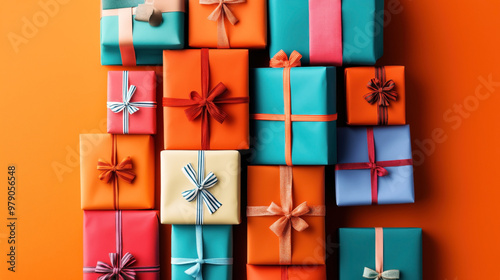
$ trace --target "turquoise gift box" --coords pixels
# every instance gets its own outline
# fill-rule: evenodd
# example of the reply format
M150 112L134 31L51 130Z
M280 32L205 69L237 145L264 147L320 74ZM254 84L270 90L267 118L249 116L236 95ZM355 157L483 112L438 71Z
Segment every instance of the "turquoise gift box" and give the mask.
M232 227L229 225L172 225L171 234L171 243L172 271L171 269L172 280L191 280L195 279L214 280L232 280Z
M412 280L422 280L422 230L419 228L378 228L381 229L383 245L379 250L382 250L382 266L381 271L391 274L391 270L397 270L399 274L399 278L387 278L389 279ZM365 270L376 270L376 228L339 228L339 241L340 245L339 250L339 271L340 275L339 280L366 280L367 278L363 277ZM375 276L368 279L377 279Z
M295 165L328 165L336 163L336 67L291 67L290 72L291 124L289 128L292 136L287 140L285 120L283 120L285 112L283 72L284 68L256 68L250 70L250 119L251 145L249 159L251 164L274 165L285 165L286 141L290 141L291 147L291 162ZM270 117L278 120L264 120L257 118L263 114L265 118Z
M101 65L122 65L126 66L145 65L162 65L162 51L165 49L182 49L184 46L184 34L185 2L181 0L101 0L100 44L101 46ZM136 20L136 14L138 6L145 3L153 2L156 11L161 14L161 23L157 26L152 26L149 22ZM122 56L126 56L129 60L122 61Z

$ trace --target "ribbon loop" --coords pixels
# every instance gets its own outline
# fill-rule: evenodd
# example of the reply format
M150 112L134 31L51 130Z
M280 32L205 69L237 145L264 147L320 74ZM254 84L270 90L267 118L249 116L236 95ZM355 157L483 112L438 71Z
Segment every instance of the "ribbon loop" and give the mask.
M101 171L99 175L99 179L108 183L114 180L118 177L130 183L134 180L136 176L132 169L133 169L132 160L130 156L128 156L121 161L118 165L113 165L105 160L99 159L98 162L97 169Z
M245 3L247 0L200 0L200 4L204 5L208 5L217 4L217 6L207 18L209 20L217 22L217 48L229 48L229 41L225 27L224 17L226 16L229 22L234 26L238 21L237 17L233 13L227 5L230 4L236 4Z
M111 265L100 261L98 261L95 270L96 273L103 274L96 279L100 280L116 279L125 280L133 280L136 278L136 274L135 269L131 267L136 261L133 255L127 252L120 260L117 253L109 253L110 261Z
M281 50L273 56L270 61L270 67L275 68L280 68L297 67L301 66L301 61L302 55L298 52L294 50L290 55L289 59L286 54L283 50Z
M372 269L365 267L363 273L363 278L371 279L384 280L398 279L400 278L400 274L399 270L391 270L383 271L382 273L378 273L378 272Z

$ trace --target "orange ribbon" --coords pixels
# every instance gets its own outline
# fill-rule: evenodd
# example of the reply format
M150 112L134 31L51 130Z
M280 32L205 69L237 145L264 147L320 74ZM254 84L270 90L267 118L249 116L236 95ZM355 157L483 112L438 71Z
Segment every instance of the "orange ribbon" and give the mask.
M236 4L245 3L247 0L200 0L199 4L206 5L219 4L214 10L206 19L213 21L217 21L217 44L218 48L229 48L229 42L225 27L224 15L226 16L229 22L234 25L239 21L226 4Z
M307 229L309 225L307 223L301 216L325 216L325 206L308 206L307 202L303 202L295 208L293 208L292 181L293 174L291 166L280 166L280 193L281 207L272 202L270 206L247 206L247 217L258 216L282 216L269 227L279 238L279 264L291 264L291 258L292 252L291 248L292 244L291 239L292 228L299 232Z

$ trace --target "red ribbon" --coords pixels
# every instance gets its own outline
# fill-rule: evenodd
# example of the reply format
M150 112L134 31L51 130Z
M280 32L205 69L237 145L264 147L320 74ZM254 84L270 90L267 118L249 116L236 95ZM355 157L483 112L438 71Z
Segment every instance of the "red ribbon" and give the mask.
M375 67L375 78L371 79L367 85L367 88L372 91L364 95L366 101L371 104L377 104L378 112L378 125L388 125L388 116L387 107L390 106L390 100L396 101L398 95L395 89L395 82L391 80L386 81L385 67Z
M248 103L250 98L246 97L223 97L223 95L227 93L227 89L223 83L219 82L212 90L208 91L209 87L209 79L210 75L209 70L209 53L208 49L201 49L201 85L202 91L201 95L195 91L191 91L189 99L171 98L163 97L163 106L168 107L189 107L184 111L189 121L193 121L201 116L201 150L210 150L210 131L209 118L210 116L215 119L221 125L228 115L222 109L218 104L225 104Z
M371 177L371 190L372 204L378 204L378 176L382 177L387 175L390 173L383 167L389 167L410 165L414 164L412 159L393 160L383 161L376 161L375 152L375 145L374 140L373 127L367 127L367 136L368 154L369 162L357 163L345 163L337 164L335 167L336 170L345 170L366 169L370 169Z

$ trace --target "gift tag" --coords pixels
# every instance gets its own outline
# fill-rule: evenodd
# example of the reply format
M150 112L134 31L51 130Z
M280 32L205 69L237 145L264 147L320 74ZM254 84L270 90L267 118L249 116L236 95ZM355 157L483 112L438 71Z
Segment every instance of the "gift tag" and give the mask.
M159 26L162 22L162 13L151 4L150 3L147 3L143 4L139 4L136 10L136 13L135 20L148 22L152 26Z

